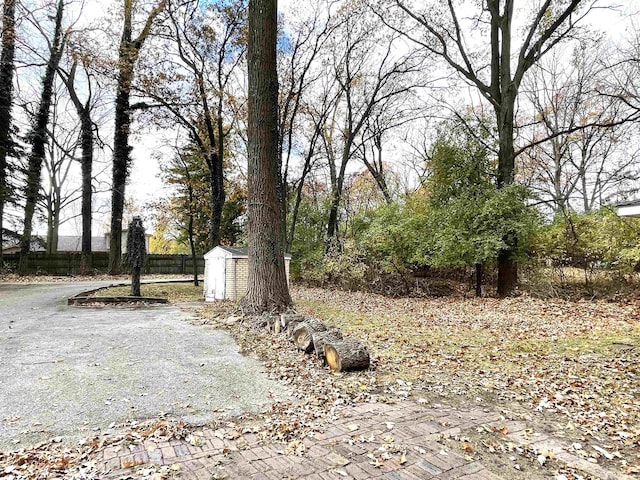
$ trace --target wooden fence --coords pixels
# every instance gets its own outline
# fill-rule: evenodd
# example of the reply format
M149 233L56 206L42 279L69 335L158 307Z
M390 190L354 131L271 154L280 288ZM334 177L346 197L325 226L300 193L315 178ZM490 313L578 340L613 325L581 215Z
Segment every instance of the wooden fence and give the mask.
M23 259L24 274L73 275L80 274L81 257L79 253L61 253L49 254L41 252L32 252ZM147 262L143 270L143 274L163 274L186 275L193 274L193 262L190 255L164 255L150 254L147 258ZM92 268L97 273L107 273L108 267L109 254L102 252L92 254ZM4 255L4 268L17 272L20 260L20 253ZM204 273L204 256L197 256L198 273Z

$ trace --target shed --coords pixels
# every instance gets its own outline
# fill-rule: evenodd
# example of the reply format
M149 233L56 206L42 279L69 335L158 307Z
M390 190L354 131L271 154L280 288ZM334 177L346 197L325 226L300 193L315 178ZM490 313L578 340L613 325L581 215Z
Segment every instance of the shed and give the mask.
M640 217L640 200L635 200L637 201L633 201L622 203L617 204L618 210L618 216L625 217Z
M205 301L210 302L217 300L238 300L245 296L247 291L248 269L248 248L217 246L205 254L204 293ZM284 255L287 282L289 282L290 254Z

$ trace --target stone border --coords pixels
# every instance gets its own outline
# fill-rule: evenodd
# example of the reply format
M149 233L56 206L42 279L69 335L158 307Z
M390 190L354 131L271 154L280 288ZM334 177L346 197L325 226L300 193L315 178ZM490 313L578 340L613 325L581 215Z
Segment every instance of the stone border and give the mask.
M129 296L91 296L95 293L110 288L126 286L130 285L129 281L121 283L116 283L83 292L68 298L67 304L75 306L91 304L122 304L133 303L138 304L142 303L157 304L168 304L168 298L150 297L145 297L141 296L137 297ZM140 285L172 283L191 283L194 279L169 279L167 280L154 280L142 281Z

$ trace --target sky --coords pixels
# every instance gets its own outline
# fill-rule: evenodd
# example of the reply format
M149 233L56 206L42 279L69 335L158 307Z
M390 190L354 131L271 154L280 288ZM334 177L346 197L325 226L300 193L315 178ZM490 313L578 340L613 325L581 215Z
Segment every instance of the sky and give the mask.
M139 207L147 203L169 195L170 191L163 183L160 177L161 172L157 159L157 153L169 155L170 151L165 145L168 137L175 136L175 132L147 131L132 136L131 143L133 147L132 155L133 163L130 179L127 188L127 196ZM614 38L624 34L624 28L628 23L628 19L615 12L608 10L603 10L592 17L594 27L605 30ZM96 203L103 206L97 215L94 224L94 231L99 234L108 224L108 207L110 195L106 192L97 194ZM85 11L87 15L87 21L98 19L103 15L110 2L90 0L86 2ZM61 226L61 234L74 235L79 235L81 229L79 221L71 221ZM627 14L640 11L640 0L632 0L623 3L622 9ZM280 12L287 12L295 3L291 0L279 0L279 6ZM105 136L109 137L112 127L113 119L108 119L109 124L105 126ZM102 154L106 162L110 157L110 152L105 150ZM43 225L37 225L38 233L44 233L45 229ZM110 169L106 168L105 178L110 178ZM132 129L136 129L135 122Z

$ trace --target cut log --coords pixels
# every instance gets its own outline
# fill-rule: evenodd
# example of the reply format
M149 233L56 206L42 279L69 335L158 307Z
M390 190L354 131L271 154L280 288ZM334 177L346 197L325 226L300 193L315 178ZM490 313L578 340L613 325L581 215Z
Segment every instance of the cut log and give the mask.
M317 332L326 331L327 329L326 325L318 319L310 318L300 323L292 330L292 338L298 349L303 351L310 354L313 350L313 334Z
M297 323L304 321L304 316L300 314L281 314L280 317L281 325L284 329L285 328L289 325L288 324L292 322Z
M370 362L370 356L367 347L362 342L352 339L347 339L326 343L324 348L326 361L331 370L338 372L361 370L369 368Z
M325 331L317 332L313 332L312 338L314 350L317 356L324 359L324 348L325 344L344 339L341 331L337 328L331 328Z
M278 316L270 315L263 315L263 316L265 323L264 325L269 332L274 332L276 323L280 323L280 319Z
M287 322L286 331L289 338L293 338L293 332L296 327L305 321L304 317L301 316L300 318L292 319L288 319Z

